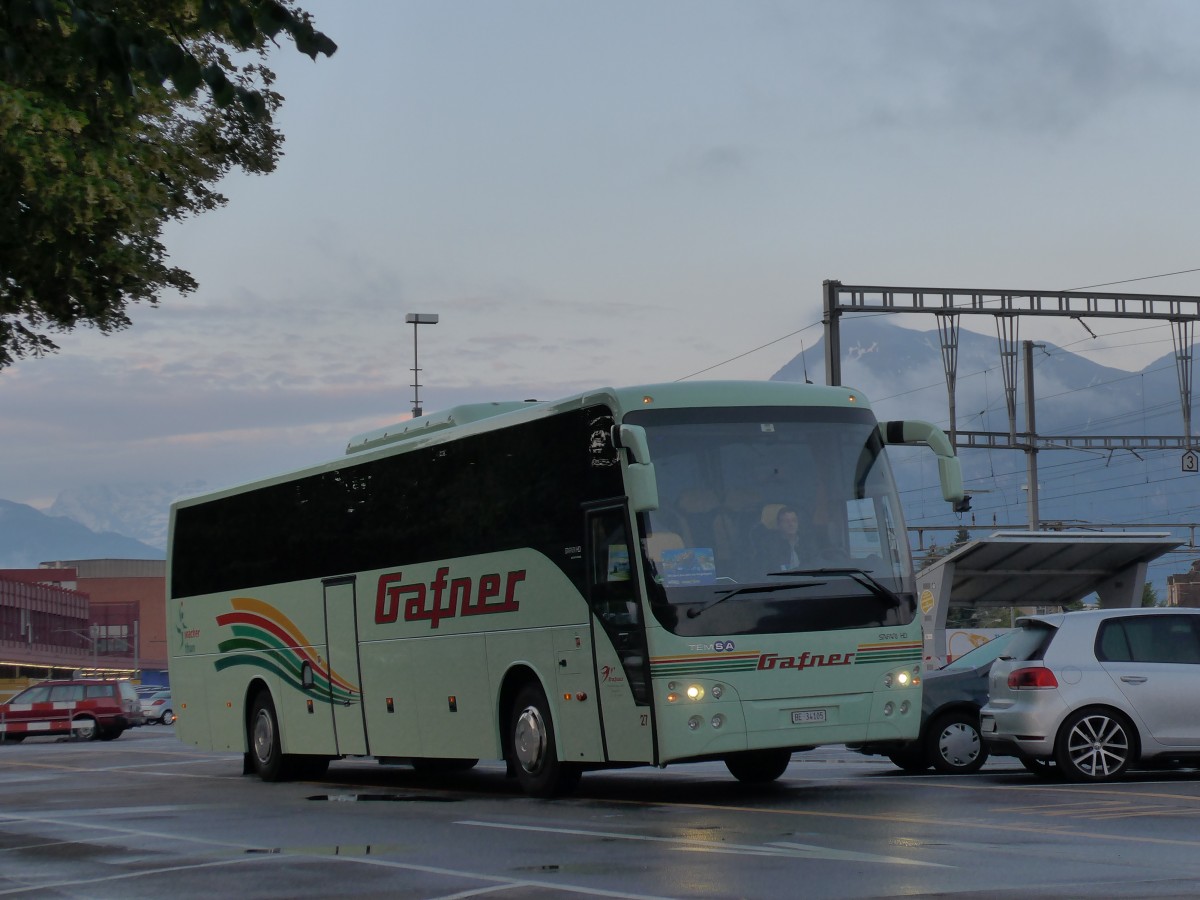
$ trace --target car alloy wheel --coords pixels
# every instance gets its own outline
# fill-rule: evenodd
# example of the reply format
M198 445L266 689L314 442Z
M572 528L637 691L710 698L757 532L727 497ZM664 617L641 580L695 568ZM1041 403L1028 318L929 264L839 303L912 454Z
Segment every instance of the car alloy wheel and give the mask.
M1074 781L1105 781L1118 777L1127 770L1134 757L1133 728L1125 717L1114 711L1093 708L1078 711L1069 716L1061 727L1056 747L1056 760L1065 777Z

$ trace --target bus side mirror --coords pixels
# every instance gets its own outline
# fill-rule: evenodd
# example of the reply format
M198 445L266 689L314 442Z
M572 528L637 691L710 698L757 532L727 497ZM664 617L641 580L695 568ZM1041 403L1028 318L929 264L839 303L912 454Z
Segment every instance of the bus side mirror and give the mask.
M624 471L625 486L632 512L645 512L659 509L659 500L655 470L650 458L645 430L642 426L622 424L613 428L613 443L615 447L629 450Z
M967 512L970 507L970 498L965 494L960 461L945 432L930 423L917 420L879 422L878 430L885 444L904 445L927 445L937 456L939 476L943 497L956 512Z

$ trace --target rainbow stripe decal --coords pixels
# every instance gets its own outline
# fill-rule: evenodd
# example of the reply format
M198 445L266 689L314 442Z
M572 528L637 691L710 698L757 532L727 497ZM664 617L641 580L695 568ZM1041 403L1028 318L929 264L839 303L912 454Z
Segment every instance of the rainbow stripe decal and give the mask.
M918 641L912 641L860 644L854 656L854 664L873 663L898 663L919 662L922 658L922 642Z
M313 698L322 702L344 704L361 702L361 692L358 686L349 682L327 667L320 657L312 651L312 643L286 615L271 605L254 598L236 597L231 602L234 611L217 616L217 626L228 626L234 636L220 642L218 646L222 656L214 663L218 671L241 665L253 666L273 673L297 690L302 690L301 671L306 662L313 672L315 690L308 692Z
M688 654L676 656L651 658L651 674L653 678L668 678L756 670L761 653L757 650L748 651L726 652L706 654Z

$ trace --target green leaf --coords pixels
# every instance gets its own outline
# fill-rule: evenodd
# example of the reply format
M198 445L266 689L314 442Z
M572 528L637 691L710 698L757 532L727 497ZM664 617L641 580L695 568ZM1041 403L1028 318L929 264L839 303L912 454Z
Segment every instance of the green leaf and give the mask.
M257 38L258 32L253 15L244 5L235 1L230 3L229 22L234 37L244 48L253 45Z
M172 83L182 97L191 97L202 80L202 72L199 63L190 56L183 59L171 78Z

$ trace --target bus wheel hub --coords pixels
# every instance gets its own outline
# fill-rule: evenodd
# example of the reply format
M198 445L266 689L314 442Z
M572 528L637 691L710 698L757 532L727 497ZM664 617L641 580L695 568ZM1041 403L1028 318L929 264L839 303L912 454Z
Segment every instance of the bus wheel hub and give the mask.
M547 740L545 723L537 709L531 706L522 711L517 719L513 737L515 757L526 772L537 772L544 762Z

